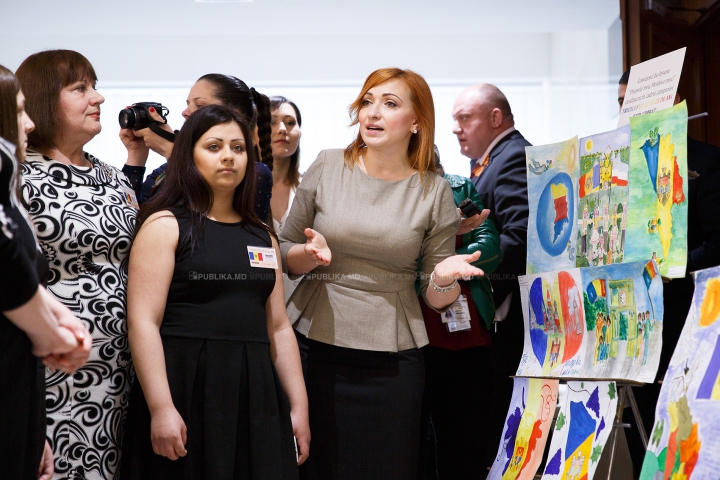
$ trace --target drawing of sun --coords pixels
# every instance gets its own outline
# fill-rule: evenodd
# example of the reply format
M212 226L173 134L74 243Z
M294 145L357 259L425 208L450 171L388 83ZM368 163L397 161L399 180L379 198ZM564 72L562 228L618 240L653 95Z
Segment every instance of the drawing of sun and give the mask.
M589 139L586 141L585 148L587 152L591 152L593 147L593 143L592 139Z

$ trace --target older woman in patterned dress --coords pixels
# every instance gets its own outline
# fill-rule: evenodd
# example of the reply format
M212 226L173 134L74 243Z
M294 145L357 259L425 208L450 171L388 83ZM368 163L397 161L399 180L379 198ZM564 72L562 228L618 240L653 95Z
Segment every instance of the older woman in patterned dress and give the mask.
M130 382L129 374L131 363L127 340L126 319L126 268L137 209L133 187L126 175L85 152L84 145L100 132L100 105L105 100L95 89L96 75L90 62L79 53L67 50L50 50L31 55L18 67L17 76L25 93L28 113L35 119L36 128L29 137L29 148L23 168L24 183L22 192L40 244L50 264L49 291L76 314L91 331L94 340L88 364L71 376L48 369L46 375L47 435L55 455L55 478L84 479L111 479L119 462L121 439Z

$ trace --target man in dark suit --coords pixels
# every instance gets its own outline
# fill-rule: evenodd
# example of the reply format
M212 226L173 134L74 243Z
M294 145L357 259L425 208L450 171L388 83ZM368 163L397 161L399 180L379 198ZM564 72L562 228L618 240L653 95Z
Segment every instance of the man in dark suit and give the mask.
M467 88L458 97L453 107L454 130L460 144L462 154L470 158L471 178L485 207L491 211L490 217L500 233L500 245L503 257L496 271L489 277L492 283L496 308L495 327L492 333L492 353L495 376L495 392L493 409L486 414L494 420L494 428L488 433L496 451L501 439L503 425L512 394L513 382L510 376L515 374L522 355L524 338L523 318L517 276L525 274L526 260L528 212L527 181L525 147L532 145L514 128L514 118L506 97L496 86L488 84L482 84ZM493 398L489 394L488 403Z
M663 295L664 299L663 340L659 366L656 379L663 379L687 317L694 292L694 282L689 272L720 265L720 215L717 210L720 203L720 148L687 137L687 148L688 177L687 182L688 193L687 270L686 277L665 281ZM656 404L659 396L660 384L656 382L642 387L633 389L645 429L649 436L653 425ZM624 413L624 421L634 425L627 432L628 444L636 477L639 476L645 452L634 419L627 409ZM620 78L618 90L618 101L620 108L623 103L629 77L629 70ZM680 99L676 94L675 104L679 103Z

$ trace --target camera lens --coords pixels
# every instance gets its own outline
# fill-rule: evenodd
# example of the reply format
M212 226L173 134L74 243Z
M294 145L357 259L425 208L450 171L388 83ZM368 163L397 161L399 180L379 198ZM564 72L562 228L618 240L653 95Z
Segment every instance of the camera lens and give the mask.
M120 126L124 129L132 129L135 125L135 113L132 108L128 108L120 111L119 116L119 122Z

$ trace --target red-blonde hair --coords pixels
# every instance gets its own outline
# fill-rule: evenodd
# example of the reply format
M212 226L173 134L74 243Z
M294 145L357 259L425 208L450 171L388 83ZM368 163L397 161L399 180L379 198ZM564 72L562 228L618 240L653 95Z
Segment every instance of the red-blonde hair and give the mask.
M402 80L410 91L410 100L415 114L418 127L418 133L411 136L407 152L412 168L416 169L422 177L425 171L435 172L434 151L434 141L435 119L434 103L430 89L423 77L413 71L396 68L384 68L373 71L367 78L359 95L349 107L349 113L352 120L351 126L359 124L359 112L362 106L363 97L370 89L394 79ZM366 148L359 131L356 138L345 150L345 161L351 169L353 165L358 160L362 150Z

